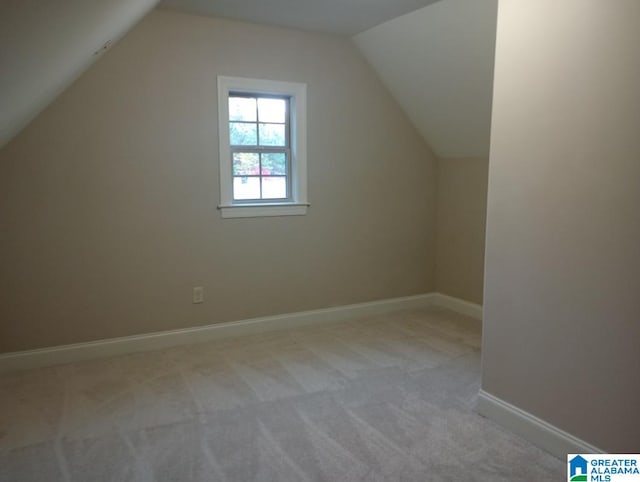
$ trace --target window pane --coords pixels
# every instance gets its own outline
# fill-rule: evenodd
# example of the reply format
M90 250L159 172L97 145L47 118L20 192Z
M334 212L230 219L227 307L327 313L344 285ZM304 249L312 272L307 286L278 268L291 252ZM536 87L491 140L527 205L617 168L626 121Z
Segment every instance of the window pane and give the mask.
M229 96L229 120L234 121L256 121L256 98L236 97Z
M285 123L286 115L286 101L283 99L259 98L258 100L259 122Z
M262 177L262 195L263 199L282 199L287 197L287 177Z
M287 170L286 153L261 153L262 169L262 175L287 175Z
M257 145L256 124L247 124L245 123L229 122L230 140L230 145Z
M233 153L233 176L252 175L258 175L260 172L259 153Z
M260 177L234 177L233 182L233 200L260 199Z
M260 145L267 146L285 146L286 141L285 132L285 124L259 124L260 134Z

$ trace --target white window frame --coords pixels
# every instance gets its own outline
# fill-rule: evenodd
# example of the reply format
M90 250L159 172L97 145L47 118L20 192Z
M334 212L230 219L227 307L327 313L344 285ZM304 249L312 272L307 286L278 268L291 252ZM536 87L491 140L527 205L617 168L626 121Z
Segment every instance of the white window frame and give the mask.
M307 164L306 91L306 84L300 83L222 76L218 76L218 115L220 188L220 203L219 208L224 218L299 215L306 214L308 205L307 194ZM229 93L286 96L290 98L290 147L291 151L290 170L291 195L289 200L281 201L260 200L253 202L234 202L233 198L231 149L229 135Z

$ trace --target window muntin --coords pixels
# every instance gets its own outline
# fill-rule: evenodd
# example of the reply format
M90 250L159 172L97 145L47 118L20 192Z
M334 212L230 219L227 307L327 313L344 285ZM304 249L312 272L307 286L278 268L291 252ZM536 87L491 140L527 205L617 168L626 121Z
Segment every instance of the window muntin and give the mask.
M232 159L232 197L234 202L252 202L268 200L291 201L291 159L290 98L286 96L277 96L229 92L229 140Z

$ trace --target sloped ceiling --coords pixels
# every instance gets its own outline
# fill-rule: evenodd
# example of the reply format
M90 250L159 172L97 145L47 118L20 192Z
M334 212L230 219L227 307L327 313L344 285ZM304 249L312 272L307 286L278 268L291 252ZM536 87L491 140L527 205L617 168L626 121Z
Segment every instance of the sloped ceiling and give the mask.
M160 5L189 11L264 23L350 35L386 21L355 36L356 43L426 140L440 157L488 157L497 0L261 0L163 0ZM2 0L0 6L0 148L4 145L72 82L115 41L157 4L159 0L50 0L35 2L20 0Z
M0 4L0 65L2 72L0 76L0 148L4 145L23 127L71 83L105 50L157 4L157 0L45 0L41 1L3 0Z
M355 36L355 42L437 155L444 158L488 157L491 113L493 72L498 0L444 0L387 22Z
M168 7L199 14L230 18L253 22L347 35L351 36L386 21L433 3L438 0L242 0L162 0L161 6Z

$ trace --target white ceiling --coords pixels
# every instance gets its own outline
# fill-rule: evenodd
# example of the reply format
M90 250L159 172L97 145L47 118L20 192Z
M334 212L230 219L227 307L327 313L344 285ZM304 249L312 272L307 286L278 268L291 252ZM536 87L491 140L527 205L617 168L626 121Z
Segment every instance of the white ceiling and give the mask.
M355 42L417 128L440 158L489 157L489 148L495 42L498 0L443 0L434 4L387 22L355 36Z
M433 3L439 0L163 0L159 5L194 13L301 29L341 34L350 36L368 29L383 22Z
M354 37L355 42L426 140L440 157L484 157L488 155L497 0L163 0L160 5L188 11L263 23L350 35L362 32ZM0 120L0 148L4 145L59 94L99 56L101 46L108 41L114 42L157 4L159 0L48 0L44 2L0 1Z

